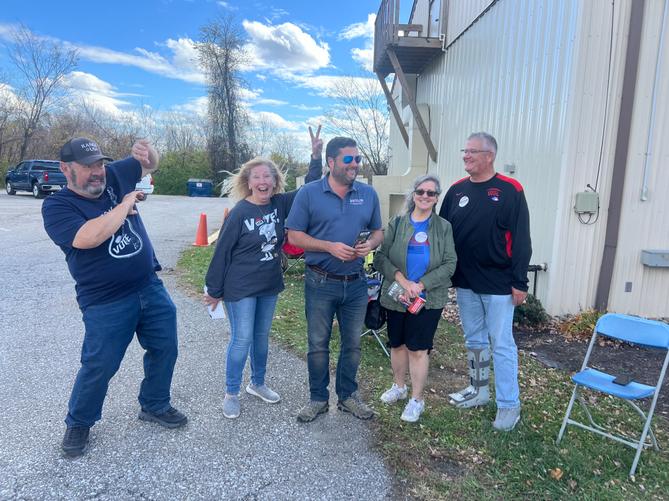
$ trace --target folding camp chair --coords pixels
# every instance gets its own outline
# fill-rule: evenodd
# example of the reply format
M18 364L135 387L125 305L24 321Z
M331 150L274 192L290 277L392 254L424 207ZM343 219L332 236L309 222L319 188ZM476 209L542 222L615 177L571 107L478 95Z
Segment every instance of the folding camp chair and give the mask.
M571 378L575 385L556 443L560 443L568 424L576 426L622 443L636 449L636 454L629 473L630 477L634 475L642 450L648 446L660 450L651 427L651 423L656 404L669 362L669 324L621 314L606 314L597 321L581 370ZM598 336L608 337L649 348L665 350L666 352L656 385L650 385L628 380L624 375L609 374L588 366L589 359ZM580 391L582 387L623 399L639 414L644 423L643 430L638 440L624 435L609 433L606 429L595 422ZM589 421L590 425L570 419L573 404L577 398ZM647 412L634 402L651 397L652 401Z
M367 280L368 294L368 304L372 301L376 301L378 300L381 288L382 278L380 272L374 271L370 263L369 267L365 265L365 271ZM373 326L377 328L371 328L370 325L366 325L367 329L362 332L361 337L369 334L373 335L384 352L389 358L390 355L383 340L381 339L380 334L387 328L385 323L380 326Z
M281 264L283 273L285 273L302 259L304 258L304 250L290 243L286 240L282 246L281 257ZM289 263L289 259L293 261L292 263Z

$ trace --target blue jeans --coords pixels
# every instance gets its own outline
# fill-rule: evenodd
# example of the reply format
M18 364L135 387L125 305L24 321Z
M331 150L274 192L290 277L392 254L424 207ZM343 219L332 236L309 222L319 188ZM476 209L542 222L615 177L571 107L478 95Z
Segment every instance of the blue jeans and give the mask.
M170 389L173 372L178 353L177 340L176 308L162 282L158 277L154 277L145 287L114 302L89 306L83 310L85 333L81 355L81 367L77 375L69 403L69 411L65 421L68 426L91 426L101 418L103 404L110 380L114 376L135 333L140 344L146 351L143 358L144 372L138 399L143 410L158 414L170 409Z
M250 351L251 379L252 384L259 386L265 384L265 377L268 354L268 339L278 295L254 297L244 298L238 301L225 301L231 328L231 337L227 348L226 365L226 393L233 395L239 393L241 384L243 370Z
M333 319L335 314L339 325L341 344L336 373L336 383L335 390L339 400L345 400L358 389L356 377L360 359L360 340L367 304L367 283L362 274L360 279L347 282L330 279L307 268L305 272L305 311L308 327L308 365L310 392L310 398L314 401L327 401L329 397L328 387L329 383L329 345L331 337Z
M496 295L478 294L469 289L457 288L457 301L465 338L465 344L468 349L488 349L492 343L492 354L495 377L495 384L496 400L498 408L511 408L520 406L518 378L518 354L512 331L514 308L511 295Z

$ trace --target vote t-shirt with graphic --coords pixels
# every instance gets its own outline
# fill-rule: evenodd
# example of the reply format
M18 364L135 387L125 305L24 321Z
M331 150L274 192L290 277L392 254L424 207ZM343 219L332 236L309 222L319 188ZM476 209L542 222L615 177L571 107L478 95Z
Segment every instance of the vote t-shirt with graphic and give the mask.
M106 188L98 198L92 199L85 198L66 188L46 198L42 206L42 213L46 232L64 253L70 272L76 283L77 300L82 310L91 305L113 302L144 287L160 267L155 257L153 248L139 214L128 216L122 226L107 240L93 249L77 249L72 246L76 234L85 223L110 211L120 203L125 195L133 190L136 183L141 177L141 164L131 156L123 160L110 163L106 167Z
M407 256L407 278L412 281L417 282L421 279L428 269L430 253L430 244L428 236L429 218L424 221L417 222L410 218L410 221L414 228L414 232L408 243Z
M257 205L245 200L239 201L225 219L205 280L207 291L210 296L228 301L237 301L246 297L252 297L276 295L284 289L283 277L280 261L280 253L284 239L284 223L296 192L275 194L268 205Z

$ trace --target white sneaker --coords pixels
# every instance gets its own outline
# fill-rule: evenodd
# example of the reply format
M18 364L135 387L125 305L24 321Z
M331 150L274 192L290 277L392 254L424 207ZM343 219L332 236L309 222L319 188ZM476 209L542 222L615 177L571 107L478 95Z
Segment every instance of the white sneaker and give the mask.
M393 383L392 387L381 395L380 400L387 404L391 404L397 402L398 400L402 400L406 399L408 395L408 391L406 385L404 387L400 388L397 384Z
M413 398L411 398L406 405L404 410L401 416L401 419L408 422L417 422L424 409L424 400L419 401Z

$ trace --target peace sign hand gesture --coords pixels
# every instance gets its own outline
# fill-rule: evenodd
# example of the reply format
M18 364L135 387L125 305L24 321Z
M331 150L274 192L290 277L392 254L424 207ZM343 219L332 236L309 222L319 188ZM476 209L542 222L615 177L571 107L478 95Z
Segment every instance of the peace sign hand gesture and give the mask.
M321 126L319 123L315 136L310 125L308 128L311 140L312 150L312 156L311 154L312 159L321 159L323 146L323 140L319 137L321 130Z

